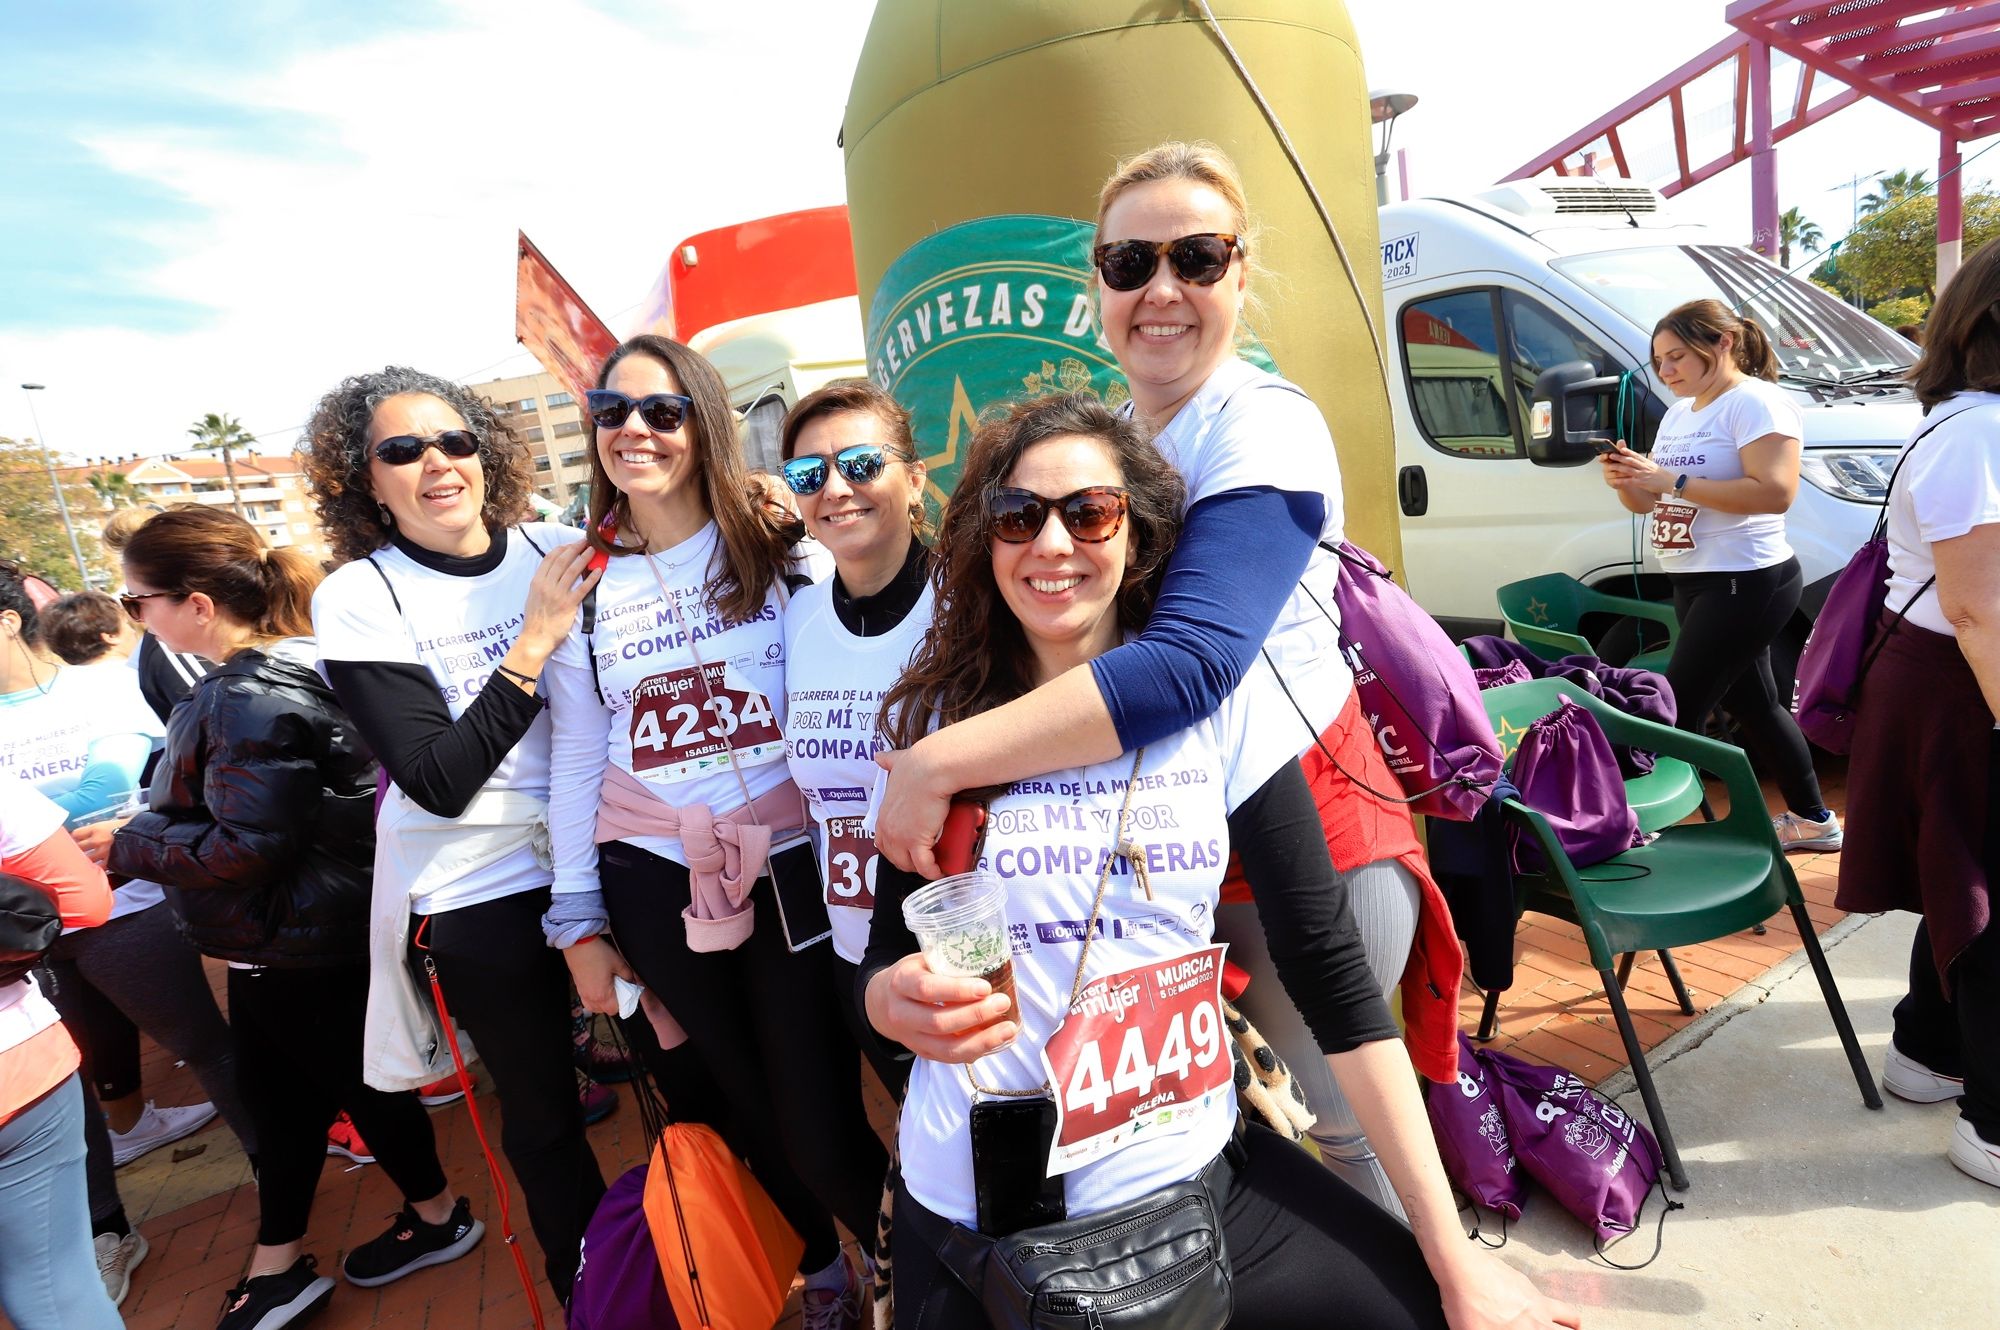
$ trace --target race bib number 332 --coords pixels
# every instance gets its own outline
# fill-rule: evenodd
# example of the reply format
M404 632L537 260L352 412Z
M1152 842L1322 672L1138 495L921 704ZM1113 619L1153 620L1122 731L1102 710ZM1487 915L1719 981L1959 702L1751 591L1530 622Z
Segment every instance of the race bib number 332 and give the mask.
M1098 978L1085 987L1070 1012L1042 1050L1046 1074L1055 1092L1059 1122L1047 1170L1054 1177L1147 1138L1189 1130L1229 1092L1234 1070L1221 1005L1222 946L1212 946Z
M1694 504L1664 499L1656 503L1650 514L1650 541L1656 551L1686 552L1695 549L1693 530L1699 509Z
M729 677L728 665L718 662L699 667L688 666L648 677L632 692L630 737L633 772L678 779L728 767L731 748L740 766L758 765L783 758L783 737L768 700L757 690Z

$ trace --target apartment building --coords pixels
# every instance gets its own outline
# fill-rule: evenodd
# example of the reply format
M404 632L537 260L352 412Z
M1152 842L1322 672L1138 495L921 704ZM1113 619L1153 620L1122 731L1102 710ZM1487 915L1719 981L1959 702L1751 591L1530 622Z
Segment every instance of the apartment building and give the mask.
M546 372L465 385L487 400L527 444L535 464L535 487L541 497L560 508L566 507L577 492L587 492L589 479L588 450L593 439L580 405L558 379Z
M63 469L64 480L87 484L99 500L92 511L75 513L78 522L95 534L104 516L120 506L131 504L164 508L181 502L228 507L240 503L241 512L273 547L296 547L318 560L329 558L332 550L317 523L301 463L294 455L237 454L231 458L236 480L233 494L220 455L206 453L196 458L176 455L116 459Z

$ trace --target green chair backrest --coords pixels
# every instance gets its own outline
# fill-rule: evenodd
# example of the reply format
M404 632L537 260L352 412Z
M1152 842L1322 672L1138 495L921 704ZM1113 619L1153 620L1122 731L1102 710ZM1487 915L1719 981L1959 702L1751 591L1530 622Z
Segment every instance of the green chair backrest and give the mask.
M1531 723L1557 709L1565 696L1578 696L1581 692L1565 681L1554 679L1538 679L1486 689L1481 693L1482 700L1501 747L1503 763L1510 764L1520 742Z

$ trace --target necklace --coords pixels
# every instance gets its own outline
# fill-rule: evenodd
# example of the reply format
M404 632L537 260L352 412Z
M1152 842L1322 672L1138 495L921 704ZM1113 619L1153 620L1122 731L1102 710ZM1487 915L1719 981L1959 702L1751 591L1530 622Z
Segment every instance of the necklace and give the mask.
M57 664L51 671L47 685L42 682L36 668L36 663L32 654L27 649L24 641L18 635L13 639L27 667L31 683L39 695L46 696L52 691L54 680L62 668Z

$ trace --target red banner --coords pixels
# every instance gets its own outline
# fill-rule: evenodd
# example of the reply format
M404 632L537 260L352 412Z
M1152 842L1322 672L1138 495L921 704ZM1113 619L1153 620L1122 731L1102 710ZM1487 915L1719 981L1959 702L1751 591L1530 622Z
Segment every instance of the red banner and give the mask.
M595 386L600 366L620 342L523 233L518 233L516 335L518 341L530 350L546 371L559 379L580 404Z

